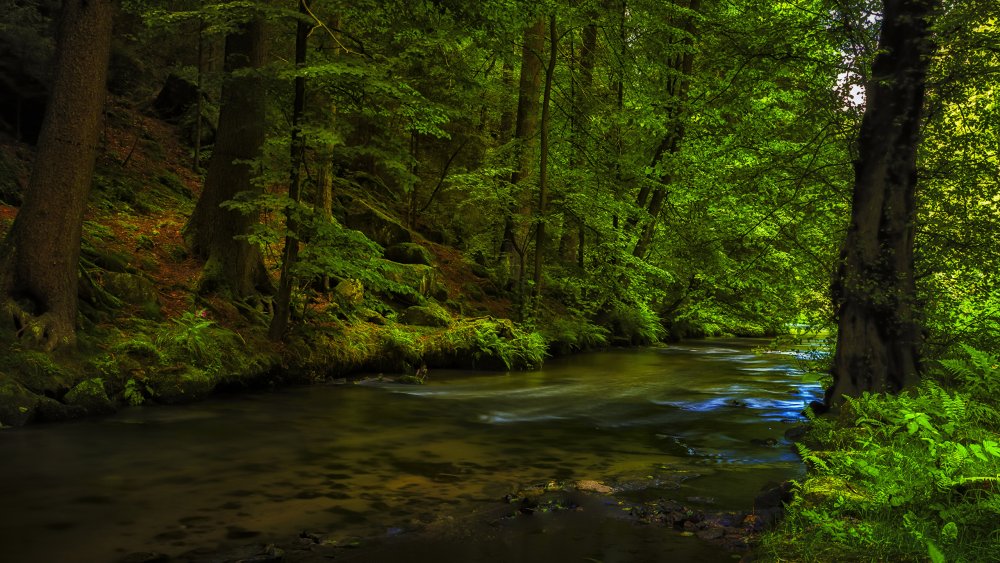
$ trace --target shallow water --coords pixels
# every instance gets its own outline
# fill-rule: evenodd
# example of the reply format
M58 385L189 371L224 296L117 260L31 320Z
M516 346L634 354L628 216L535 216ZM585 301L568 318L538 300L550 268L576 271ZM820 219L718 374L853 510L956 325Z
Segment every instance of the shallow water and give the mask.
M802 467L781 435L820 389L801 381L792 355L751 351L766 342L741 339L687 343L659 348L604 352L550 360L541 372L502 374L432 370L427 386L378 383L318 386L216 400L192 406L129 409L105 419L0 432L0 561L113 562L134 551L154 551L175 555L197 548L288 540L307 528L346 544L362 537L362 548L343 551L338 561L649 561L726 560L719 549L665 529L632 525L607 501L583 500L584 510L497 522L498 498L539 482L590 479L635 489L634 498L668 497L714 510L746 508L762 484L799 475ZM417 531L427 527L447 532L432 534Z

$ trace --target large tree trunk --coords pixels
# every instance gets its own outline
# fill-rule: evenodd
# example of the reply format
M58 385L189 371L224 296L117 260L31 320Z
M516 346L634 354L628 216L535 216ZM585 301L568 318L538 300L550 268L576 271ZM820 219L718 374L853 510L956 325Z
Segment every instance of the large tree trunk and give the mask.
M35 164L23 204L7 238L0 249L4 267L0 275L8 302L6 307L19 333L31 338L49 350L75 343L79 257L83 218L93 174L96 148L101 123L112 30L113 4L112 0L68 0L63 3L52 92L39 140Z
M867 100L861 128L850 224L841 253L841 262L832 291L838 322L838 340L832 371L834 382L826 397L826 407L838 406L843 396L856 396L865 391L896 392L917 382L919 374L921 333L916 308L913 260L916 172L915 162L920 130L928 58L932 47L928 30L928 19L938 0L885 0L878 55L873 64L872 78L866 90Z
M249 161L258 157L265 136L264 107L265 98L262 81L252 74L242 76L237 72L261 67L264 61L264 40L263 21L256 19L240 26L239 30L227 36L225 47L225 69L228 74L222 88L220 115L216 141L206 176L204 190L186 228L185 235L194 253L207 260L202 290L228 289L234 297L244 298L273 290L258 247L239 237L247 235L260 218L258 213L245 213L220 207L222 203L231 200L240 192L260 190L251 183L254 174Z
M515 168L510 180L515 192L514 197L516 201L520 199L519 183L532 174L534 161L531 148L537 134L538 122L538 100L541 84L542 62L541 54L544 48L545 28L545 19L540 17L533 25L525 30L520 73L518 105L515 126L515 139L517 143ZM517 203L506 212L501 250L501 260L507 260L511 274L511 280L517 284L519 298L523 296L523 274L524 250L517 242L517 234L513 217ZM513 253L517 253L517 262L513 261Z

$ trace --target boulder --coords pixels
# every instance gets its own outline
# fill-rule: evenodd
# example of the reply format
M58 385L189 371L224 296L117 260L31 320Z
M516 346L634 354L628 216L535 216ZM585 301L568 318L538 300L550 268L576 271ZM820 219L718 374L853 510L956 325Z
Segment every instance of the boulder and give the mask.
M385 249L384 255L386 259L395 262L405 264L411 264L432 265L433 257L431 253L424 247L416 243L408 242L393 245Z
M25 425L32 420L39 400L38 396L30 392L26 388L3 373L0 373L0 425L17 427Z
M0 367L11 377L20 383L23 387L37 395L56 396L62 396L71 386L73 381L79 378L53 361L50 355L39 351L19 350L5 355L0 360Z
M110 401L104 388L103 380L100 378L93 378L82 381L75 386L65 395L64 400L68 405L82 407L87 414L109 414L116 410L114 404Z
M364 300L364 287L360 281L352 279L346 279L339 282L334 288L334 294L344 305L358 305Z
M409 288L418 296L431 297L443 301L447 299L448 292L440 274L435 268L429 266L417 264L401 264L389 262L389 266L384 269L384 277L390 281ZM405 295L398 294L394 296L411 305L419 304L419 298L407 300Z
M400 317L402 322L406 324L413 325L440 327L446 327L450 325L452 321L450 315L441 307L435 304L431 304L424 306L412 306L403 311Z
M350 229L358 230L368 238L384 247L389 247L402 243L412 242L412 234L406 227L386 214L357 198L353 198L345 206L344 226Z

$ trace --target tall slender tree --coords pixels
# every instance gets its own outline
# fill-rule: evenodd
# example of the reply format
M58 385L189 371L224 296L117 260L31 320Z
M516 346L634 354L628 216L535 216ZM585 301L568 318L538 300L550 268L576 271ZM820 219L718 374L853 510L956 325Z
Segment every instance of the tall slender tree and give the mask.
M515 167L510 179L517 200L518 184L531 175L534 165L531 148L537 134L539 113L538 100L541 86L542 62L546 26L544 17L539 17L532 25L525 29L522 51L517 112L515 126L515 139L517 145ZM501 254L501 258L511 262L512 279L519 289L523 287L524 248L518 243L514 217L517 203L508 210L505 218ZM513 253L517 254L517 262L513 263Z
M7 301L5 308L19 333L30 338L49 350L74 344L77 312L78 271L83 218L92 179L105 95L114 8L112 0L65 0L62 9L52 92L40 135L35 163L23 205L0 251L0 282Z
M832 371L834 381L826 396L825 407L835 407L844 395L855 396L865 391L896 392L918 381L921 333L914 277L915 192L917 183L916 156L920 135L926 76L933 44L928 25L940 0L884 0L878 55L873 62L871 78L866 87L866 105L859 137L850 225L841 251L841 260L832 291L838 323L837 345Z
M279 284L274 313L269 330L269 337L274 340L282 338L288 325L293 281L292 271L298 256L299 244L295 206L299 204L301 188L301 174L305 156L305 140L300 129L305 107L306 86L305 77L300 75L294 78L294 93L292 113L292 128L290 138L290 155L291 165L288 194L291 204L286 211L286 224L288 233L285 240ZM296 22L295 61L297 69L301 69L306 63L306 52L310 27L305 18L310 14L305 0L299 0L298 4L300 17Z
M542 271L547 240L546 235L546 217L549 186L549 163L551 120L551 103L553 80L556 68L558 41L555 13L549 16L549 56L545 74L541 119L541 131L539 157L539 183L535 250L533 280L533 294L535 307L541 293Z

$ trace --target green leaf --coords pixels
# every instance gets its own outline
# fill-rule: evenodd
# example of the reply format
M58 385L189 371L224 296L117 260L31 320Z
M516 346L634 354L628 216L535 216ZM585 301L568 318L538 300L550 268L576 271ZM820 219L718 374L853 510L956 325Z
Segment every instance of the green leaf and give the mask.
M928 555L932 563L946 563L946 557L934 543L930 541L927 541Z

